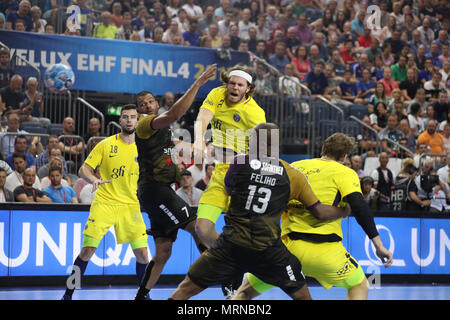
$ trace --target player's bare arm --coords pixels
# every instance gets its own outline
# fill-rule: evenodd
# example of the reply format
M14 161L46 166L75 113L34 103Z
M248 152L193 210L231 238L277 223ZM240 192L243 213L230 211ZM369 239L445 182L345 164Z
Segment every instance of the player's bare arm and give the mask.
M309 210L314 217L321 220L333 220L346 217L349 215L349 212L343 208L332 206L327 205L320 203L313 208Z
M174 122L180 119L183 114L187 111L192 104L200 87L204 85L207 81L215 75L217 70L217 65L215 64L211 66L204 72L201 75L191 86L181 98L167 111L157 116L152 120L151 125L154 130L161 129L167 127Z
M194 136L195 138L193 148L194 158L197 163L197 160L201 160L203 155L203 151L206 147L204 137L209 123L210 123L214 116L213 112L207 109L202 108L199 112L194 125Z
M93 168L87 164L83 163L79 170L79 176L87 181L93 185L92 190L92 192L96 191L99 186L105 183L109 183L112 181L110 180L103 180L97 177Z

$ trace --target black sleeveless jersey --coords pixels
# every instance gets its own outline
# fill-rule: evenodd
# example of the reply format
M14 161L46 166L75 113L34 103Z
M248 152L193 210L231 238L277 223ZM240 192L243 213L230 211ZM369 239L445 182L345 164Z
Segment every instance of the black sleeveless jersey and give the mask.
M290 198L290 179L283 164L278 160L266 162L255 159L249 161L249 156L240 155L235 158L226 175L225 182L228 194L231 195L229 209L225 217L225 225L223 229L223 238L235 244L252 248L258 250L262 250L274 244L280 238L280 218Z
M408 198L408 188L410 181L411 180L405 177L397 177L394 187L391 191L391 197L390 195L392 206L393 211L405 211L406 207L406 203Z
M140 185L156 181L169 184L180 180L180 173L176 164L172 162L171 155L174 145L172 141L172 135L169 128L165 128L157 130L153 130L150 125L151 121L155 116L149 116L139 120L136 130L135 140L138 152L139 174L138 184Z

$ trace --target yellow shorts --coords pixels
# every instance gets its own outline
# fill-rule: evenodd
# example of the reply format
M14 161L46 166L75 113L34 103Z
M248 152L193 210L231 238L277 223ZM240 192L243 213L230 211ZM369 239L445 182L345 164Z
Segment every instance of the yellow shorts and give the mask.
M229 168L230 164L228 163L218 163L216 165L206 190L203 193L200 199L199 204L205 204L223 208L223 212L227 212L229 203L229 198L226 192L224 182L225 176Z
M329 289L334 286L347 288L347 290L363 281L365 275L362 269L357 262L347 251L341 242L335 242L317 243L300 240L291 240L288 236L284 236L282 239L288 250L298 258L302 265L302 270L305 275L316 279L325 289ZM249 275L248 279L253 288L257 291L261 293L271 288L253 275Z
M332 242L318 243L299 240L292 240L287 236L283 236L283 242L291 253L292 253L300 260L304 274L307 276L315 278L326 290L341 283L351 278L360 267L356 260L349 254L341 242ZM358 284L364 279L361 278Z
M139 204L133 205L112 205L94 201L91 206L89 216L84 229L83 234L94 239L101 240L107 232L111 226L114 226L117 244L139 241L147 239L146 226L141 213Z

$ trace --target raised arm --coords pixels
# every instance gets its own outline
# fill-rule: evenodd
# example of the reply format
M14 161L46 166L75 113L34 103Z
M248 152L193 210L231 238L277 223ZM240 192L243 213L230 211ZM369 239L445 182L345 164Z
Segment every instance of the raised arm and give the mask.
M151 125L154 130L161 129L170 126L174 122L180 119L184 113L188 110L194 100L197 93L201 86L202 86L212 77L216 74L217 67L218 66L214 64L207 69L191 86L181 98L167 111L157 116L152 120Z

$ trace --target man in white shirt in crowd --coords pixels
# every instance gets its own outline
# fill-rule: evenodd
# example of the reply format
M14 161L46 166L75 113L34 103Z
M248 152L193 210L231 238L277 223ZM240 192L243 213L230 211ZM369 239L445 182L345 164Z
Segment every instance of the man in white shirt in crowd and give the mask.
M351 168L355 171L360 179L366 176L366 175L363 169L362 168L362 160L361 156L357 155L353 155L350 160L351 164Z
M230 33L230 29L232 24L233 12L232 10L228 10L225 15L225 19L222 20L218 22L219 36L222 36L227 35Z
M450 123L447 123L444 127L443 132L442 130L441 135L444 141L443 149L444 153L449 154L450 152Z
M19 186L24 184L23 175L25 171L26 167L26 159L24 155L20 154L15 154L13 157L13 162L16 169L6 178L5 189L10 190L8 191L14 192L14 189ZM41 189L40 184L39 177L38 179L37 175L35 181L32 186L36 189Z
M250 27L257 27L254 23L250 21L251 16L251 12L250 9L246 8L242 10L242 19L238 21L240 22L238 23L239 31L239 38L243 39L244 40L249 40L249 36L248 32Z
M387 211L391 210L390 199L390 192L394 184L395 178L391 170L387 166L389 162L389 155L385 152L381 152L379 156L379 160L380 166L371 173L371 177L373 178L374 182L374 188L379 191L379 196L377 206L378 210Z
M450 183L449 176L450 157L450 153L447 153L446 158L446 166L443 167L438 170L437 169L437 174L439 177L440 181L444 183L448 189L444 191L447 193L450 191L450 189L448 184L448 180Z
M180 182L181 186L176 192L178 196L182 198L189 206L193 207L197 207L200 199L202 195L202 190L199 189L193 186L193 178L191 172L184 169L181 173L181 178Z
M20 124L20 117L16 114L9 114L7 117L7 126L5 130L0 133L0 138L1 150L4 157L6 157L13 152L14 148L14 143L17 135L6 135L6 133L15 133L19 134L24 133L28 133L23 130L19 130Z
M195 0L187 0L185 4L182 7L186 12L189 19L196 19L198 20L202 18L203 16L203 12L202 8L194 3Z
M4 187L6 182L7 176L6 170L0 167L0 203L5 202L12 202L14 201L14 197L13 193Z
M187 171L189 171L192 175L193 181L193 185L194 185L205 176L205 168L203 163L196 163L188 168Z

